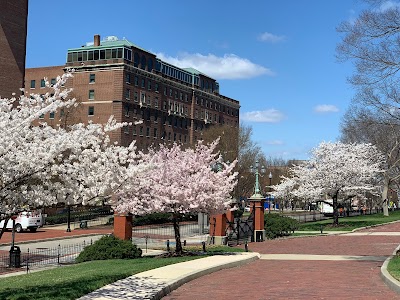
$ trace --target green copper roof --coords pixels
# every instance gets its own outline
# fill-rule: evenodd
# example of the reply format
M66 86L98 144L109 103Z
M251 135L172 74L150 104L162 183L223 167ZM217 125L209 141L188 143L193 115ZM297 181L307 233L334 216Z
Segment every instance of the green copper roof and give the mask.
M129 48L134 47L143 51L154 54L144 49L125 39L120 40L115 37L111 38L107 38L100 41L100 46L94 46L93 43L88 43L85 45L81 47L77 48L72 48L68 49L68 52L74 51L89 50L107 48L112 48L123 47L125 46Z
M205 76L209 77L209 76L201 72L196 69L189 67L191 68L181 68L184 70L192 74L197 75L201 74Z

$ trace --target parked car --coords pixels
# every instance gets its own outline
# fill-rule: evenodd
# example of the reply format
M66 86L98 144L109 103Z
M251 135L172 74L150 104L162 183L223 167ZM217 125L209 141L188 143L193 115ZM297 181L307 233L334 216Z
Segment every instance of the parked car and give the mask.
M36 232L39 227L43 226L43 220L42 216L40 212L30 211L25 211L16 215L15 222L15 231L19 233L23 231L24 230L29 230L32 232ZM13 220L9 219L7 223L6 229L12 229L13 224ZM4 225L4 220L3 220L1 221L0 222L0 227L1 229Z

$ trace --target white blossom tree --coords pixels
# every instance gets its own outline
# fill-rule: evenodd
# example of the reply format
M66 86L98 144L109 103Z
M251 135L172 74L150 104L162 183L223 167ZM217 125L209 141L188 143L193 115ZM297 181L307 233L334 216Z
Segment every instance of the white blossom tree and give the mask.
M374 180L380 176L383 171L384 158L374 145L368 144L346 144L339 142L334 143L324 142L312 151L311 159L300 165L293 166L290 171L291 178L284 178L281 184L273 188L278 191L284 191L286 187L293 187L295 181L296 187L290 192L295 196L302 198L316 198L322 194L327 195L333 199L333 208L334 214L333 225L338 226L338 202L341 197L348 198L349 194L356 194L362 191L369 191L376 192L378 187L374 184Z
M67 195L71 195L74 203L82 203L101 195L108 194L121 185L124 180L134 172L135 149L134 145L126 148L110 144L107 132L129 124L116 123L111 117L107 124L76 124L66 128L58 127L54 128L38 121L41 115L74 105L75 100L65 100L70 91L62 88L68 78L73 75L66 73L52 86L52 94L48 93L42 97L38 95L22 96L18 99L0 99L0 211L6 219L5 225L0 232L0 239L4 231L9 217L13 214L28 207L36 207L65 201Z
M115 210L122 213L131 213L135 215L140 215L153 212L164 212L171 213L175 235L176 245L176 254L182 254L179 226L180 216L187 213L212 213L221 212L230 206L230 195L236 184L237 173L233 172L236 161L228 165L218 160L218 154L214 152L218 140L208 145L199 142L195 148L182 149L181 145L175 144L169 149L161 144L159 150L150 150L148 154L143 155L144 161L148 161L150 165L149 169L133 179L133 184L127 186L125 191L119 195ZM213 171L212 166L218 162L220 163L220 172Z

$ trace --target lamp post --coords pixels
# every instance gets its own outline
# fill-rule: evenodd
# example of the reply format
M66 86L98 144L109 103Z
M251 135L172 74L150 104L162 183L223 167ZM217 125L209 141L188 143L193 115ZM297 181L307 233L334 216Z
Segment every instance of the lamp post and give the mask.
M70 213L71 209L69 204L67 207L67 214L68 212L67 217L67 228L66 232L71 232L70 223Z
M272 201L271 197L272 198L271 194L272 178L272 174L270 171L268 178L269 176L269 214L271 211L271 199Z
M254 193L252 197L262 197L261 192L261 190L259 182L259 176L263 176L260 174L264 174L265 172L266 171L264 166L261 166L261 169L260 167L258 159L255 163L255 166L250 166L250 172L254 174L255 174L255 178Z

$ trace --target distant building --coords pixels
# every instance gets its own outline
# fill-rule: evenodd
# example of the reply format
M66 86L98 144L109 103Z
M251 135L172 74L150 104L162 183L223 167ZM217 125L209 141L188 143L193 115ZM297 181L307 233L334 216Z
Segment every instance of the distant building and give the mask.
M133 139L137 141L138 148L146 148L152 144L158 144L162 142L180 142L184 144L191 144L202 137L202 131L210 125L223 124L234 127L239 127L239 101L224 96L219 94L219 85L216 80L192 68L179 68L161 60L154 54L137 46L126 40L120 40L115 37L108 37L101 41L99 35L94 35L94 43L89 43L81 47L68 49L66 65L41 68L26 69L25 87L28 93L43 94L47 92L43 79L46 76L51 83L56 77L69 69L74 69L74 78L68 82L67 87L73 88L72 96L81 103L71 115L72 122L87 122L91 120L96 123L105 123L112 114L118 122L142 122L139 124L125 127L112 135L112 139L123 145L129 145ZM42 117L50 124L61 124L65 117L65 110L56 114L50 114Z
M24 86L25 62L26 52L27 21L28 9L28 0L1 0L0 11L0 97L5 98L9 98L13 93L20 94L19 89Z

